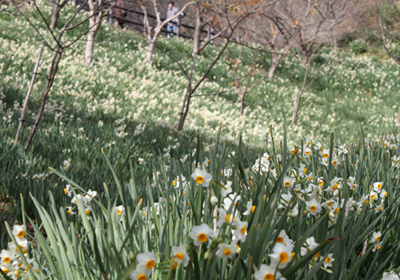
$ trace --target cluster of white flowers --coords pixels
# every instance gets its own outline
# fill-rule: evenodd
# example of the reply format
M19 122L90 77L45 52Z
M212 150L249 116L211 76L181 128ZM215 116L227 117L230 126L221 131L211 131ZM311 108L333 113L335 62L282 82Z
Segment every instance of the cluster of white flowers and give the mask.
M71 203L77 206L67 206L67 212L71 215L73 215L77 213L73 211L77 209L78 200L82 201L83 204L85 208L85 212L88 216L92 211L91 202L93 198L97 197L97 193L96 191L88 190L86 195L84 196L77 194L73 196L72 198L73 193L72 188L70 184L66 184L66 187L64 188L64 192L67 196L72 197Z
M2 250L0 254L0 269L9 277L16 280L18 279L25 280L29 279L28 268L24 262L20 254L18 249L13 242L9 242L7 250ZM29 243L26 238L26 225L14 225L12 233L16 241L18 246L22 252L28 264L33 271L38 272L38 266L34 259L29 258L28 253L28 247Z

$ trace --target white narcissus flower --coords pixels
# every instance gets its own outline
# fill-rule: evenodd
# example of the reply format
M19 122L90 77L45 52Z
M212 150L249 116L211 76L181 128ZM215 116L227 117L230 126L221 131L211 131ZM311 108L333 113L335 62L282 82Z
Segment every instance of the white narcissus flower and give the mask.
M145 266L146 269L150 270L156 265L156 261L155 256L153 252L146 252L138 254L137 259L139 266L141 265Z
M391 273L387 272L384 272L383 275L382 280L400 280L399 274L398 274L394 271L390 272Z
M20 238L24 238L26 234L26 226L24 225L14 225L13 230L13 232L12 232L15 237Z
M134 271L130 274L130 279L133 280L147 280L151 272L151 270L147 269L145 265L138 265Z
M276 240L276 243L279 243L284 245L285 246L290 246L293 242L288 236L285 231L286 230L282 229L279 234Z
M372 238L371 242L373 243L378 242L380 242L381 236L382 235L380 231L376 232L374 232Z
M380 193L383 187L383 182L377 182L373 184L373 189L376 193Z
M382 243L383 242L379 242L374 245L374 249L371 251L374 252L381 249Z
M319 202L318 202L314 199L310 200L312 201L306 201L306 209L312 214L310 215L315 215L321 212L321 206Z
M204 224L202 224L198 226L193 226L191 231L190 233L190 237L193 239L194 243L195 246L199 246L205 242L209 240L209 238L214 232L208 225L203 223Z
M291 193L287 193L289 194L282 194L280 200L280 205L279 203L278 209L285 209L288 205L290 201L292 205L293 204L292 197L293 197Z
M254 213L254 212L256 208L256 206L253 206L252 203L252 199L250 199L250 200L247 204L247 210L242 214L245 216L250 215L250 213Z
M69 183L68 185L67 183L66 188L64 188L64 193L70 197L71 197L72 193L71 187Z
M312 149L310 147L306 147L304 150L304 156L306 157L310 157L312 154Z
M233 193L224 198L222 207L227 211L229 210L233 202L233 204L232 211L240 202L241 196L236 193Z
M216 255L221 258L227 257L226 258L232 259L234 254L236 253L238 248L236 245L237 244L224 244L220 243L218 246L218 251L217 249Z
M11 264L7 264L3 263L0 265L0 269L8 276L11 276L7 274L11 273L10 274L14 271L14 270L13 266Z
M319 244L315 242L315 241L314 237L309 237L311 238L306 239L306 241L301 249L300 254L302 256L304 256L309 252L316 248ZM317 258L319 254L319 252L314 255L314 258Z
M289 187L293 187L294 179L289 177L285 177L283 180L283 186Z
M232 187L231 189L232 183L231 181L227 181L226 185L222 187L224 188L221 189L221 196L224 197L225 197L232 192Z
M373 200L377 200L378 199L378 195L375 191L371 191L370 196L371 199Z
M72 211L74 209L72 208L74 207L70 206L65 207L67 208L67 212L71 215L73 215L77 213Z
M245 242L246 240L247 232L248 222L244 221L240 221L239 217L238 219L237 217L234 222L236 228L233 233L235 240L240 240L241 242Z
M124 216L125 214L125 209L123 205L119 205L121 206L116 207L118 215L120 216Z
M188 265L190 259L188 255L187 254L185 246L181 246L179 247L172 247L172 253L173 255L176 259L178 263L183 263L185 266Z
M211 174L207 173L204 169L200 169L196 168L191 176L196 182L197 184L201 184L204 187L208 187L210 182L212 178Z
M278 272L277 271L275 275L276 267L274 266L268 266L264 264L263 263L260 267L259 271L254 274L254 279L257 280L272 280L279 279L281 278L281 274Z
M332 267L332 263L335 259L332 256L334 255L331 253L329 254L328 254L324 261L324 266L325 268L330 267Z
M13 257L13 255L8 251L3 249L0 254L0 258L2 262L6 264L10 264Z
M329 158L329 151L330 153L329 149L323 149L322 153L322 157L326 159Z
M276 243L273 249L273 253L271 254L267 254L270 256L271 260L271 265L276 266L279 268L285 268L291 260L292 247L290 246L286 246L280 243Z
M95 198L97 195L97 191L93 191L89 189L87 193L87 195L91 197L91 198Z

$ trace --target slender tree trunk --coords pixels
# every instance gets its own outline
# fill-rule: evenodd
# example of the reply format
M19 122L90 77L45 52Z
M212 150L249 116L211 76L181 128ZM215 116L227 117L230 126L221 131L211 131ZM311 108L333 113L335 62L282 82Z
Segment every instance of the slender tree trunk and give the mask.
M61 8L57 2L54 2L52 3L53 9L51 18L50 29L54 30L55 29L56 29L59 16Z
M196 59L199 51L200 43L200 38L202 26L201 24L200 13L198 9L198 7L196 7L196 22L195 31L193 37L193 56L192 65L189 77L188 84L182 108L179 122L178 127L178 131L181 131L183 128L185 120L189 110L192 91L192 79L196 62Z
M93 54L95 38L96 33L94 30L90 30L88 33L87 41L86 45L85 56L85 63L88 67L92 62Z
M46 104L47 98L52 86L55 76L57 72L59 63L63 52L63 49L58 46L53 58L51 67L50 68L44 94L40 108L34 124L28 139L24 146L23 153L25 153L28 149L32 141L40 121Z
M295 96L294 110L293 113L292 124L295 124L297 121L298 112L299 110L300 100L302 93L302 91L300 91L297 96Z
M244 116L243 115L244 107L244 99L245 95L243 94L244 95L240 96L241 103L240 112L240 117Z
M276 70L280 63L290 50L290 48L286 48L286 49L282 51L279 55L274 55L273 58L272 64L268 71L268 77L271 81L274 76Z
M148 39L148 47L146 53L146 62L147 64L151 64L152 60L153 50L154 52L155 41L154 39L150 39L149 41Z
M42 44L40 50L39 49L39 54L36 62L31 80L26 97L23 104L23 109L22 109L20 121L15 140L15 144L18 142L19 138L22 128L23 124L25 120L25 115L29 98L34 84L35 79L38 73L38 69L41 58L44 48L44 44Z

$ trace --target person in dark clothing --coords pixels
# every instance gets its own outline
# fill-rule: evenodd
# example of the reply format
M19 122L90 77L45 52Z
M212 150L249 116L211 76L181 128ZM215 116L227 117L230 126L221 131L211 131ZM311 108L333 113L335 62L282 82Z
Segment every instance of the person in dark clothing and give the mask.
M167 35L169 39L171 35L169 34L173 33L176 34L177 30L177 26L181 25L180 24L180 22L179 15L178 17L167 23ZM170 1L168 3L168 8L167 12L166 17L167 20L179 13L179 9L175 6L174 7L174 2Z

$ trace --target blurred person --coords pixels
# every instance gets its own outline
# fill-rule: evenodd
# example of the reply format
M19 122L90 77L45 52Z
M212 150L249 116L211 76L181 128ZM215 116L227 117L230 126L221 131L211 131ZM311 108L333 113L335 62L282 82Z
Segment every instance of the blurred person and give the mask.
M170 38L172 33L176 34L177 30L177 26L181 25L180 24L180 22L179 15L178 17L167 23L167 34L168 38ZM167 20L173 17L177 14L179 14L179 10L174 4L174 2L170 1L168 3L168 8L166 16L166 20Z
M116 17L117 17L122 19L119 19L115 18L113 18L113 21L114 27L123 29L124 25L124 21L122 20L120 20L123 19L126 17L126 11L118 7L120 7L125 8L125 0L117 0L116 4L115 5L112 10L112 15Z

